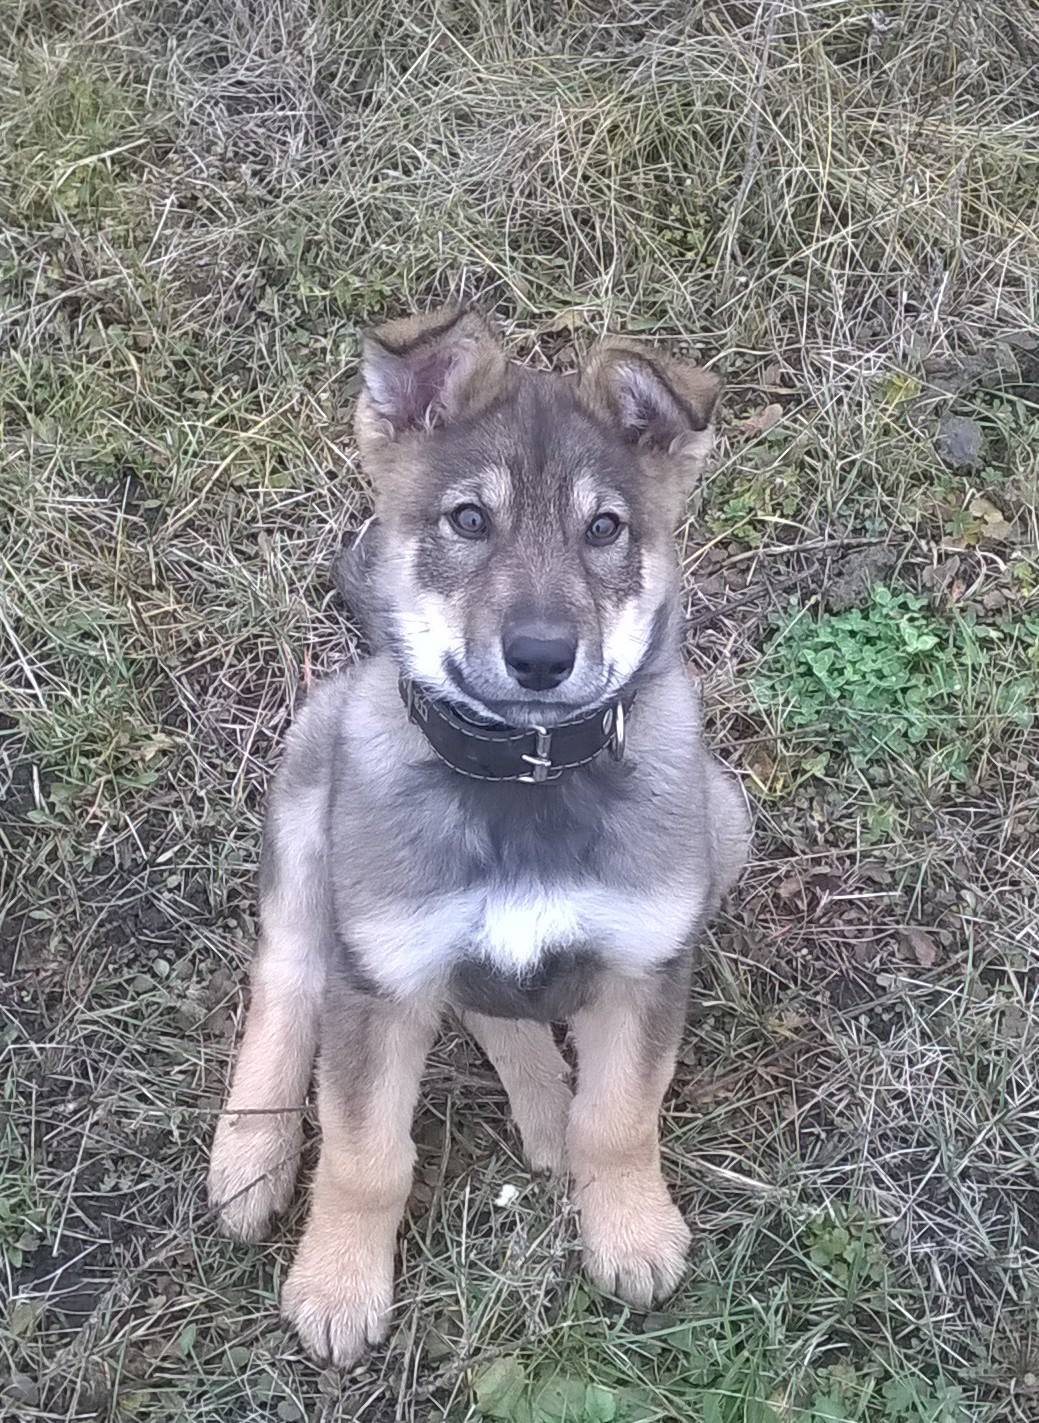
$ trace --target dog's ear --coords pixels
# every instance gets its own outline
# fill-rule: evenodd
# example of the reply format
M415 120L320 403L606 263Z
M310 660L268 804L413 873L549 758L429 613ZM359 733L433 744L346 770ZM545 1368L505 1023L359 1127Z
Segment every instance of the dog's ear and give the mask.
M703 368L660 355L631 341L615 340L602 344L592 355L581 374L581 392L594 408L616 426L629 444L672 461L687 485L693 484L713 446L715 418L723 383L720 376Z
M410 317L388 323L364 336L361 376L363 385L357 413L357 433L362 452L366 443L396 439L409 432L432 430L486 405L500 389L507 363L496 335L482 315L473 310L455 309L424 316Z

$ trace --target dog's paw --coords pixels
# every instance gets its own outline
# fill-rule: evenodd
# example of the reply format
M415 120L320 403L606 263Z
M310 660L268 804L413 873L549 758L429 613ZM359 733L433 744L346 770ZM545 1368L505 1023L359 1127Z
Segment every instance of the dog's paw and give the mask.
M644 1175L608 1176L585 1183L578 1195L585 1269L595 1284L606 1293L618 1297L636 1309L644 1311L673 1292L683 1275L691 1234L659 1175Z
M330 1225L309 1224L283 1289L281 1305L283 1317L295 1328L307 1352L317 1361L349 1369L369 1347L385 1338L392 1300L395 1235L395 1221L372 1221L363 1216L348 1216Z
M532 1171L561 1178L567 1172L566 1151L566 1127L564 1118L557 1128L548 1123L539 1124L538 1128L521 1133L524 1156Z
M208 1179L208 1196L223 1233L240 1240L255 1240L263 1237L273 1217L286 1209L291 1200L298 1167L302 1136L301 1126L297 1116L285 1114L247 1114L240 1116L229 1113L220 1118L213 1142Z

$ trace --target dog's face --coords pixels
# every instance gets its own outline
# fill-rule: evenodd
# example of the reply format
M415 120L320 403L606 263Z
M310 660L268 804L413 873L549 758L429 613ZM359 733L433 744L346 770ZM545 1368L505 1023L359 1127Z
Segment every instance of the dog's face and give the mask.
M611 699L647 665L673 628L675 581L673 526L687 488L709 451L719 381L706 372L661 361L624 344L601 348L578 378L545 375L510 366L485 322L472 312L394 323L367 339L357 425L362 457L373 481L383 530L376 583L381 607L406 671L431 692L512 724L554 724Z

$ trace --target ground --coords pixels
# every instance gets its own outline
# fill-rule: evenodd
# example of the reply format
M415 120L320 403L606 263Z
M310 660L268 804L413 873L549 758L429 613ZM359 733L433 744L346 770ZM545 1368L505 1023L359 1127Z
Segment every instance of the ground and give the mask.
M495 0L6 0L0 11L0 559L3 1145L0 1155L0 1387L12 1415L36 1419L457 1419L933 1422L1039 1418L1039 734L1033 721L1039 687L1039 346L1039 18L1025 0L674 3ZM742 778L757 814L753 861L703 949L680 1068L663 1120L666 1169L698 1240L686 1283L662 1312L638 1318L581 1283L573 1216L561 1194L525 1172L497 1083L472 1044L449 1034L435 1051L417 1124L420 1168L401 1246L399 1310L391 1343L349 1378L314 1369L276 1318L276 1297L302 1223L303 1197L270 1244L246 1249L219 1239L203 1198L206 1153L241 1015L264 790L301 688L357 650L328 573L332 554L369 508L348 425L360 328L456 293L496 311L518 359L567 369L603 330L636 332L725 369L728 385L720 454L681 531L692 670L703 677L711 743Z

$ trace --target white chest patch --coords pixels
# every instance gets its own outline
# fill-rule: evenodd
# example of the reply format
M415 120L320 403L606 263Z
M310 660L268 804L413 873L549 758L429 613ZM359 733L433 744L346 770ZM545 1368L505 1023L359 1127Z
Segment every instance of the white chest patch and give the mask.
M544 892L527 895L489 892L484 897L482 907L473 926L473 945L481 955L501 965L522 969L535 963L546 950L569 948L581 938L582 921L579 907L572 895Z
M476 957L521 977L548 954L578 947L594 949L610 964L629 971L648 968L674 955L685 941L699 913L700 902L686 890L637 895L593 885L511 887L495 885L439 896L424 903L402 903L351 924L348 934L368 973L389 991L407 995L446 978L454 964L464 957Z

